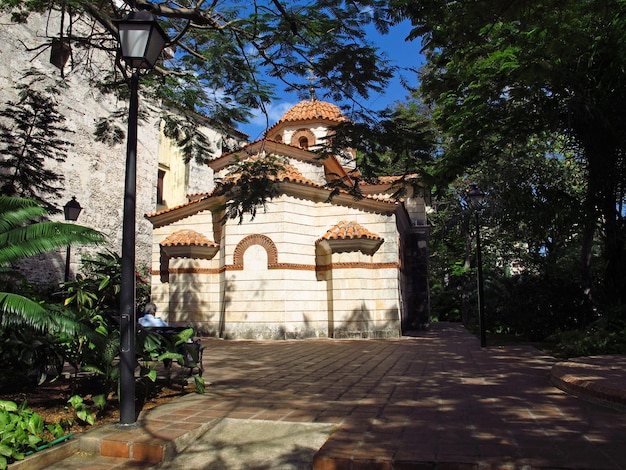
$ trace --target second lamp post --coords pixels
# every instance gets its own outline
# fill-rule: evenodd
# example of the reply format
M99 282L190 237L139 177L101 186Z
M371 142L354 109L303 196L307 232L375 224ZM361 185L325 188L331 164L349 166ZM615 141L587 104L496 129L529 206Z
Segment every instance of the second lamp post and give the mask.
M64 216L66 221L77 221L79 215L82 210L82 208L74 195L69 202L65 204L64 209ZM70 274L70 264L71 244L68 243L66 257L66 263L64 277L64 282L69 282Z
M480 336L480 343L481 347L487 347L484 303L484 284L483 279L482 250L480 232L480 211L483 206L485 195L476 184L471 184L466 196L467 202L474 211L476 238L476 250L477 272L478 296L479 324Z

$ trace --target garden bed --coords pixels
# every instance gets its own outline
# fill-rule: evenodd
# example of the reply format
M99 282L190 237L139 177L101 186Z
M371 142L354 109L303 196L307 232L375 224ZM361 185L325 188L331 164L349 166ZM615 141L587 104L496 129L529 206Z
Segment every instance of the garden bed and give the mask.
M98 413L93 426L76 419L73 408L68 404L68 400L75 395L81 396L89 409L94 412L98 411L93 406L92 397L101 392L94 377L90 375L81 375L73 382L67 374L54 381L45 383L29 390L0 390L0 400L12 401L20 405L26 400L29 409L39 414L47 424L61 423L67 433L81 433L94 427L119 421L119 404L116 397L110 397L106 409ZM188 384L176 377L169 381L161 377L150 388L148 394L139 383L136 390L137 399L136 410L141 411L148 410L187 394L195 392L195 387L193 383Z

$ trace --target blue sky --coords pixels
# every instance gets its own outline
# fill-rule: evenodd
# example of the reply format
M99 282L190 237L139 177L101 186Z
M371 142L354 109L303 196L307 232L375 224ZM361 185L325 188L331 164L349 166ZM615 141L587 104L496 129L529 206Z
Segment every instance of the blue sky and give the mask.
M381 35L372 29L368 34L368 40L379 48L395 66L403 68L418 68L423 64L424 60L420 53L420 41L404 42L411 28L407 21L397 26L393 27L388 35ZM372 94L364 104L368 108L375 111L384 109L395 102L405 99L408 93L401 85L400 76L413 85L417 85L417 77L411 71L401 70L383 93ZM285 93L279 88L276 93L280 98L272 103L268 108L270 126L279 120L286 111L300 101L296 93ZM239 129L249 135L251 141L261 138L266 126L266 117L260 114L254 117L249 124L240 125Z

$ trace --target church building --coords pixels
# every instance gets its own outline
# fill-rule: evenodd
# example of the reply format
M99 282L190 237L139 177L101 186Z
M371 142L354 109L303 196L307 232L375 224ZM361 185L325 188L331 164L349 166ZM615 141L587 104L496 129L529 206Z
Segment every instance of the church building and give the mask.
M225 338L284 339L318 337L345 338L372 338L395 337L424 325L428 320L427 242L428 234L425 189L410 187L402 199L391 198L401 179L397 177L382 177L374 184L360 183L363 197L357 198L342 190L333 192L327 183L337 177L349 182L355 171L353 153L348 149L344 155L321 159L315 151L332 132L332 127L345 120L338 106L312 98L296 104L274 125L266 131L265 139L250 143L238 151L223 154L209 161L209 171L203 170L211 191L187 195L187 202L146 215L153 228L152 261L152 300L157 304L159 315L174 325L192 325L201 333ZM242 220L226 218L227 195L217 190L219 181L239 182L237 173L232 171L240 161L274 157L280 164L279 171L273 176L274 196L252 217L246 214Z

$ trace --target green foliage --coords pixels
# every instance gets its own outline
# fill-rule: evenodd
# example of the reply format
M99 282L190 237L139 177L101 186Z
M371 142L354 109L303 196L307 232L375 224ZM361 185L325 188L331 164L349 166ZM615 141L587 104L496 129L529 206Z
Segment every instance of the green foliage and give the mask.
M5 279L5 291L0 293L0 326L4 328L23 326L43 332L75 334L78 326L66 315L58 315L58 311L50 311L44 304L8 290L16 287L16 274L11 268L12 264L22 259L73 243L91 244L103 242L103 238L100 232L74 224L40 221L47 212L34 201L18 198L0 196L0 275Z
M542 341L559 331L584 329L595 317L592 307L583 294L577 282L567 279L558 279L544 278L538 275L527 274L522 276L492 278L485 295L489 313L489 327L491 331L499 331L521 336L531 341Z
M469 325L477 323L475 236L474 215L463 198L471 181L487 192L486 206L479 215L482 244L487 325L490 331L521 335L533 340L541 340L561 329L582 327L592 320L591 307L578 280L581 269L578 248L582 236L581 217L584 194L584 167L561 141L548 145L548 137L542 142L511 147L507 155L476 167L473 171L444 188L437 188L436 211L428 215L432 224L430 276L432 313L440 319L460 320Z
M198 163L202 164L206 164L210 155L214 153L214 149L211 143L208 139L199 129L198 119L194 119L185 115L184 118L170 114L164 114L162 117L164 135L177 143L182 152L183 160L187 163L193 160Z
M110 393L117 390L120 374L119 364L116 360L120 350L119 330L113 330L103 337L88 351L89 353L81 357L80 369L85 372L92 372L95 376L94 380L99 382L101 394L108 398Z
M194 111L201 112L227 125L248 120L251 108L264 110L273 97L277 81L282 82L287 89L306 92L311 84L307 79L314 72L320 87L335 99L341 98L353 99L356 105L358 96L368 98L370 91L381 92L392 75L392 69L376 48L366 40L364 26L374 24L383 32L389 25L381 13L387 3L383 0L288 2L270 0L215 2L206 4L152 3L142 0L131 7L155 12L164 29L173 40L176 54L164 61L142 81L142 91ZM74 29L70 36L63 32L73 47L97 48L103 54L108 55L118 69L115 74L103 76L99 68L91 74L102 91L116 89L128 76L124 66L116 57L118 44L116 27L112 20L123 18L129 10L128 4L109 4L106 9L86 0L75 0L69 9L65 1L44 3L37 1L0 0L0 9L10 13L14 21L27 22L29 13L63 10L73 24L82 21L98 25L83 36Z
M36 200L51 213L61 212L50 202L61 195L63 176L49 169L49 161L64 162L70 143L62 137L70 132L63 124L65 118L59 113L56 97L59 93L59 84L45 86L46 77L39 72L31 70L22 79L16 87L19 96L17 101L7 101L4 108L0 110L0 192L7 196L16 196Z
M104 239L100 233L94 230L74 224L40 221L48 213L34 201L26 199L0 196L0 267L6 268L18 260L35 255L74 243L79 244L92 244L102 243Z
M78 395L74 395L68 400L68 404L73 408L75 417L79 422L91 425L94 425L97 415L97 411L92 411L91 408L95 408L100 411L104 409L106 405L106 395L102 394L93 397L93 406L91 407L85 402L84 398Z
M62 368L62 359L56 346L56 340L54 336L24 328L5 328L0 335L0 353L3 358L3 368L0 372L0 388L6 391L17 391L31 388L41 384L47 379L51 369L58 373Z
M197 393L201 394L205 394L205 390L206 384L204 380L200 375L196 374L193 377Z
M551 0L510 2L504 5L476 0L453 2L393 0L390 5L396 20L409 19L413 25L412 38L421 38L427 62L421 73L420 95L432 109L434 119L442 131L445 150L432 172L447 183L482 163L488 165L510 154L511 149L530 148L534 142L548 144L560 136L565 137L586 167L582 216L576 225L585 228L584 236L579 241L583 259L591 260L592 237L595 231L602 243L604 272L602 277L607 300L616 305L623 304L626 287L626 240L624 176L626 169L626 138L620 123L626 120L626 83L623 65L626 60L626 4L620 0ZM590 288L591 267L587 265L581 280L586 290ZM569 208L566 198L558 208Z
M225 178L217 184L216 194L225 196L227 200L226 207L226 218L237 219L242 224L245 214L250 214L251 219L255 217L257 210L261 208L265 209L268 201L277 195L277 186L279 175L285 168L283 162L277 157L273 155L262 157L251 158L244 160L239 160L232 166Z
M193 375L197 393L204 393L205 382L201 376L200 349L199 344L192 341L194 332L193 328L185 328L173 333L166 333L156 329L141 327L138 332L137 341L137 352L141 359L140 377L154 383L157 377L156 366L158 362L163 362L169 367L174 361L180 366L189 370L198 369L200 373Z
M348 147L356 151L356 162L360 172L366 180L371 181L380 176L417 174L421 181L429 181L428 177L435 153L437 133L427 109L416 101L398 104L393 110L386 110L373 115L360 114L360 119L343 122L333 128L333 136L319 152L321 157L329 155L342 155ZM395 197L405 196L400 191Z
M64 357L75 369L93 373L103 396L107 397L117 390L120 373L117 357L119 353L120 343L119 324L114 320L119 311L119 294L121 287L121 257L112 251L99 253L93 258L84 258L80 273L75 282L65 283L66 291L65 305L74 311L77 319L88 327L89 335L81 335L58 337L58 345ZM169 337L155 333L144 334L143 328L139 331L136 347L138 361L143 360L140 370L141 380L156 381L157 376L156 365L152 360L173 360L186 366L186 344L193 334L193 329L189 328ZM150 287L141 273L136 272L136 285L137 311L141 310L143 305L149 300ZM192 367L196 367L197 355Z
M9 463L19 460L23 460L26 453L35 450L40 446L49 442L46 437L46 431L52 434L53 439L62 436L63 430L56 426L50 426L46 428L45 424L41 416L26 408L26 402L19 406L14 402L10 401L0 401L0 469L5 469Z
M556 332L548 338L548 343L552 353L558 356L567 358L572 357L614 354L626 354L626 326L623 321L608 321L605 317L594 322L586 328Z
M83 256L81 270L75 282L64 283L68 293L64 303L71 306L80 312L84 310L93 310L109 316L116 315L119 309L119 295L121 288L121 256L111 250L104 252L97 253L95 257ZM146 268L139 268L136 272L136 293L137 311L141 311L149 299L150 291L150 286L146 279Z

